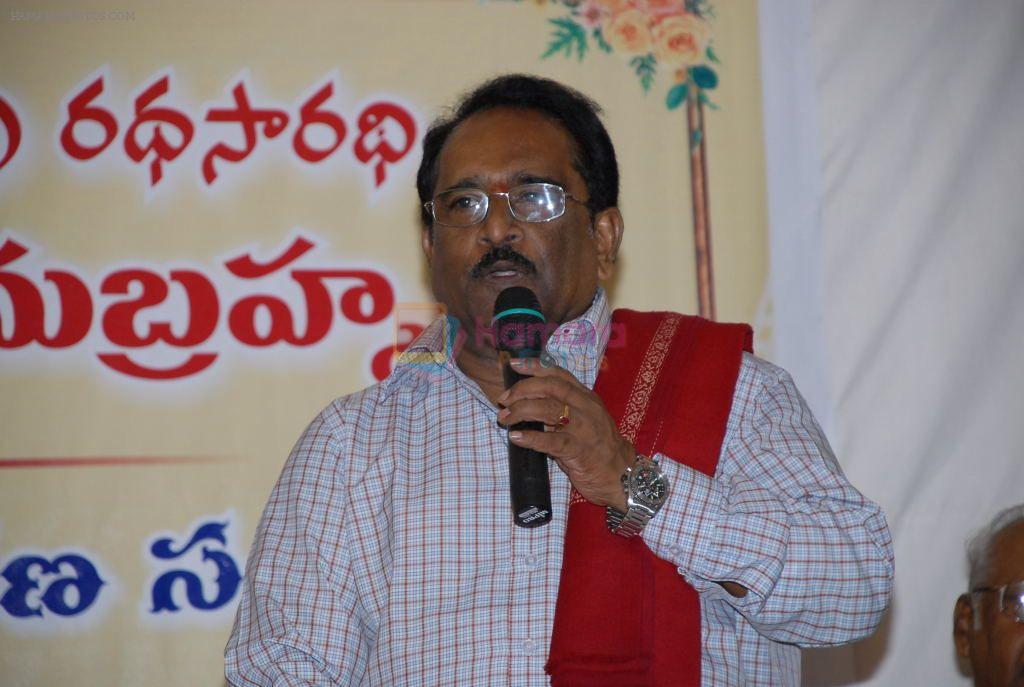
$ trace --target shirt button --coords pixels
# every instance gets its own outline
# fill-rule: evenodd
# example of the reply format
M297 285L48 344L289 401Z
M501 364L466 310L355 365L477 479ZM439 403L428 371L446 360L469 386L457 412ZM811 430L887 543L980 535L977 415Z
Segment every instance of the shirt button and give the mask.
M671 555L678 557L681 553L681 547L677 545L671 545L668 550Z
M521 649L524 654L534 654L539 647L539 643L536 639L528 638L521 643Z
M524 567L530 570L535 570L539 568L541 564L541 557L537 555L533 554L529 554L522 558L522 563Z

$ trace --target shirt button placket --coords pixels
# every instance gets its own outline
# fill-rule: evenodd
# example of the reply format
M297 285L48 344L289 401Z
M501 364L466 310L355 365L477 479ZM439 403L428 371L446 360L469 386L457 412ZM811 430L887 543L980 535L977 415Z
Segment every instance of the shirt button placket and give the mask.
M512 656L512 685L531 684L538 674L537 657L543 653L543 642L540 638L543 632L544 612L542 606L544 595L543 578L538 576L544 565L544 556L537 551L543 549L543 532L538 528L525 529L513 526L511 561L513 569L513 583L512 594L514 605L509 631L510 645Z

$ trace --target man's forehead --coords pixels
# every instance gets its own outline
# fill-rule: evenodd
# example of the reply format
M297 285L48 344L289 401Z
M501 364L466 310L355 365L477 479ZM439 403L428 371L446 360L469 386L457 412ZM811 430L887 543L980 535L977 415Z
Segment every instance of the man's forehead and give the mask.
M447 140L439 157L439 182L446 187L456 186L455 181L470 181L472 186L480 185L528 183L538 181L566 184L565 176L571 172L574 156L571 138L562 126L536 111L507 108L496 108L474 114L456 127Z
M999 580L993 579L992 583L1000 583L1024 580L1024 522L1019 522L1002 530L993 540L990 562L990 575Z

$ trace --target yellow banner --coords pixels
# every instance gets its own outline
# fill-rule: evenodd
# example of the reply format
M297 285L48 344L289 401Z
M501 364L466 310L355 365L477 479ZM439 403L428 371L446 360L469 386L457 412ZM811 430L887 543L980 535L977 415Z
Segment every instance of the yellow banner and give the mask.
M753 320L762 298L768 266L755 2L601 2L349 0L342 2L131 2L85 9L73 2L10 6L0 18L0 442L0 671L6 684L217 685L253 529L290 446L310 418L331 399L385 378L394 357L433 313L420 246L415 175L423 130L457 95L499 72L527 72L555 78L586 93L603 106L622 171L622 209L628 226L611 300L618 306L706 313L723 320Z

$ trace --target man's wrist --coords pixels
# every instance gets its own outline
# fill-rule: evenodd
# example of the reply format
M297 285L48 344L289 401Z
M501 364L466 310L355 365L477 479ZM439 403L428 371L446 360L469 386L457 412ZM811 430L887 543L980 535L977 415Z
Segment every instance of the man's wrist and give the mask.
M623 513L628 510L628 498L627 493L623 486L622 478L628 469L635 466L638 457L638 453L633 445L629 440L622 438L622 447L619 453L620 460L618 470L614 477L612 496L608 501L607 505Z
M615 509L620 512L625 512L628 508L628 500L626 494L620 490L620 493L614 499L610 500L607 505Z

